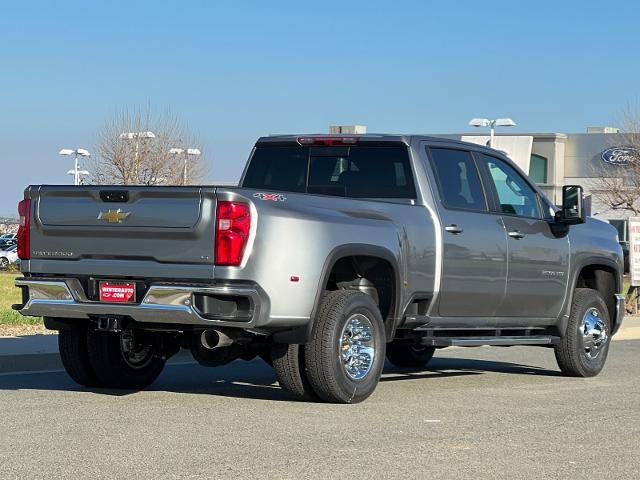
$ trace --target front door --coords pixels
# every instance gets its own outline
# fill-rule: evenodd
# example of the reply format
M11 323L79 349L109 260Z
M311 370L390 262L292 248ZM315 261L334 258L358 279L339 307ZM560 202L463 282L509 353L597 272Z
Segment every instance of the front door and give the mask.
M469 151L450 148L432 148L428 150L441 201L439 208L443 231L443 259L438 311L442 317L494 317L504 296L507 272L507 241L506 234L500 215L490 212L474 160Z
M508 240L508 270L506 296L496 315L506 317L558 318L564 301L568 279L569 257L569 248L568 237L559 238L553 235L543 212L538 194L518 171L506 162L498 158L483 154L478 154L481 169L485 171L493 189L506 231Z

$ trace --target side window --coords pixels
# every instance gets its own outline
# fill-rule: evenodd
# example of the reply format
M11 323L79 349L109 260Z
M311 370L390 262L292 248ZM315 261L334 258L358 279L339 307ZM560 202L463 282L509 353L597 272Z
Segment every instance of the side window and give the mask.
M535 218L540 218L541 214L537 194L521 175L513 168L504 161L488 155L480 154L479 156L486 165L489 174L494 184L500 206L499 207L502 213Z
M431 157L438 183L440 195L446 208L474 210L486 210L486 204L478 173L470 153L466 151L441 148L431 148Z

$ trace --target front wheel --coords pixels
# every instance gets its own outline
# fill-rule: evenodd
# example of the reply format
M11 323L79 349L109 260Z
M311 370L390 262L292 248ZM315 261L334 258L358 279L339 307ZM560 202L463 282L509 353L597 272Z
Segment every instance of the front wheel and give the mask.
M561 371L567 376L580 377L591 377L597 375L603 368L608 354L610 339L610 321L607 307L604 299L600 293L596 290L585 288L577 288L574 293L571 310L566 332L560 343L554 347L555 355Z
M163 369L165 362L157 340L152 333L144 332L137 332L129 330L118 333L111 333L88 330L88 351L91 364L96 375L105 387L121 389L140 389L146 387L155 381Z
M349 290L329 291L322 301L310 341L305 347L305 362L308 379L315 393L324 401L338 403L359 403L372 394L377 385L383 369L385 353L385 334L383 321L379 310L372 297L362 292Z

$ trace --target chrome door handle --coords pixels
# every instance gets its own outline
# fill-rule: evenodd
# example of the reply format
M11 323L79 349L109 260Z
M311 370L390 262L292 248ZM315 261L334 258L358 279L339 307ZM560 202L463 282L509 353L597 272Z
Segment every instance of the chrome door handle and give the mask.
M455 224L450 224L452 225L445 226L445 230L450 233L455 234L459 234L463 232L463 228Z
M513 231L508 232L509 237L516 239L521 239L525 237L525 234L517 230L513 230Z

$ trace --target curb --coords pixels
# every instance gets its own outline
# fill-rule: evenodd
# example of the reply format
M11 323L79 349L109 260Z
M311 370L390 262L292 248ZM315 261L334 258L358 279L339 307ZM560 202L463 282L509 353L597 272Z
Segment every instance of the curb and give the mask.
M640 327L634 327L622 328L620 330L613 338L613 340L636 340L640 339Z
M48 353L46 354L33 354L11 355L0 355L0 373L29 372L36 371L59 370L63 369L61 359L58 353Z

